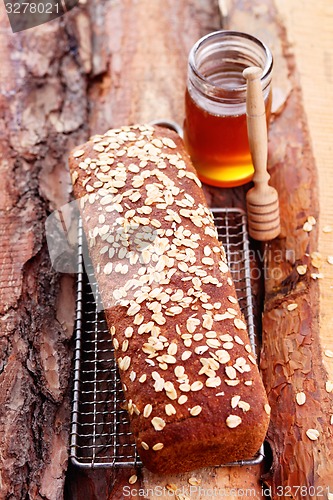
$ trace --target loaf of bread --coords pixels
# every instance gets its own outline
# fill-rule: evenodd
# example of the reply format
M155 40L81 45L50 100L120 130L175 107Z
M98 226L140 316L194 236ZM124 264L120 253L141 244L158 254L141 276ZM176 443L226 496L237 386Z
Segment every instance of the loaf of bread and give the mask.
M264 440L269 420L269 407L240 309L222 245L218 241L213 219L194 169L178 134L164 128L138 125L108 131L73 150L69 161L75 197L80 200L81 214L114 348L137 448L144 465L153 472L164 473L182 472L253 457Z

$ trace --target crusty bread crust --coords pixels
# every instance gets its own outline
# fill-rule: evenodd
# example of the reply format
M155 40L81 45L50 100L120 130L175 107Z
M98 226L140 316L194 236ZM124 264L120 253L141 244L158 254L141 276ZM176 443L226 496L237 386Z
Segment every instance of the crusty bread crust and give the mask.
M74 149L69 160L75 197L80 199L80 208L98 283L115 349L115 353L131 420L131 426L142 462L151 470L160 473L173 473L250 458L256 453L265 437L269 420L269 408L264 389L252 351L227 264L224 249L218 241L215 226L195 171L178 134L163 128L137 125L109 131Z

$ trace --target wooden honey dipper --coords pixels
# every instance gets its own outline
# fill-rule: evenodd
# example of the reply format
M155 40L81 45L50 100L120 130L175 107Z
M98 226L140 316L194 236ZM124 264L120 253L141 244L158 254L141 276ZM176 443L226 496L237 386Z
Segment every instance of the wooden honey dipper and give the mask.
M254 187L249 190L246 197L248 218L249 233L252 238L261 241L265 241L272 240L280 234L280 222L278 194L275 188L268 184L270 176L267 170L267 162L268 144L265 106L261 83L262 69L258 67L248 67L243 71L243 75L247 82L247 90L246 105L248 136L251 155L255 172L253 177Z

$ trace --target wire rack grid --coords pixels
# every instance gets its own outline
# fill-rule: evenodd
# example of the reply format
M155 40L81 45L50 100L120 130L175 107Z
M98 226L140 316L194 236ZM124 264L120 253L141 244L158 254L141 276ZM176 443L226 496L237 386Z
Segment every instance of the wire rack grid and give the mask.
M91 263L83 261L83 229L79 225L78 270L74 362L74 377L70 453L72 463L83 468L138 467L142 465L130 430L127 412L124 408L125 401L113 353L113 345L103 312L96 306L98 290L94 277ZM219 237L224 246L235 285L240 305L247 322L250 341L254 350L257 351L251 287L251 276L248 239L245 212L239 209L212 209ZM259 464L264 457L263 445L252 459L225 464L238 466Z

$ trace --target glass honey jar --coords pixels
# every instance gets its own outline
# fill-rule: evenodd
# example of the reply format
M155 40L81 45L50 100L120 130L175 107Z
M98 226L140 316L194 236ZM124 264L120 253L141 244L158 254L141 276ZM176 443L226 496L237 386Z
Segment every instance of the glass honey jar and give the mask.
M185 101L184 141L200 179L207 184L222 187L232 187L244 184L251 180L254 172L248 143L246 119L246 83L242 74L245 67L258 66L264 70L261 80L268 124L271 107L271 81L273 62L272 54L267 46L252 35L235 31L221 30L207 35L197 41L190 51L188 66L188 77Z

